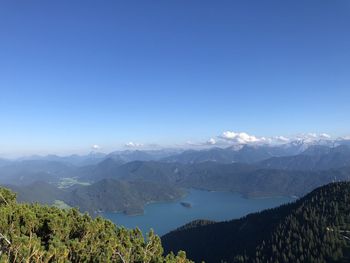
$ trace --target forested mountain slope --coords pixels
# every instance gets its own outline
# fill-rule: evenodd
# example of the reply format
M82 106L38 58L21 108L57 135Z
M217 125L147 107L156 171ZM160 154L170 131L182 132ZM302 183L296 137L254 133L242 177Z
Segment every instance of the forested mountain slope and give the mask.
M80 211L87 212L93 214L98 211L104 211L123 212L127 214L142 214L144 206L146 203L158 201L172 201L183 196L185 193L182 189L174 187L168 184L157 184L149 182L142 182L136 181L134 182L122 181L111 179L104 179L89 186L79 187L70 192L67 193L63 200L72 207L79 207Z
M49 204L56 200L61 200L73 207L78 207L83 211L122 211L133 214L142 212L145 203L155 201L168 201L181 197L184 193L184 189L192 188L217 191L230 191L239 193L247 197L284 196L301 196L318 187L334 181L345 181L350 179L350 167L333 170L321 171L299 171L268 169L262 169L248 164L223 164L210 162L188 165L172 163L148 162L138 161L115 167L112 163L106 170L110 171L105 174L108 178L101 178L90 185L76 185L70 188L60 189L46 182L35 182L26 186L8 186L18 193L21 201L31 202L36 201ZM30 189L38 189L33 191Z
M166 252L171 251L186 250L189 257L199 263L202 259L208 262L218 262L222 260L230 262L318 262L350 262L350 183L334 183L319 188L294 203L252 214L237 220L217 223L200 221L189 224L162 237L162 242Z
M238 163L230 164L225 164L214 162L205 162L193 164L164 163L160 162L146 162L136 161L119 166L115 168L113 173L107 175L118 180L148 182L157 183L161 182L182 188L193 188L220 191L231 191L240 193L246 196L256 196L293 195L301 196L322 185L335 181L344 181L350 179L350 168L348 167L324 171L306 171L275 169L265 169L255 165L242 164Z

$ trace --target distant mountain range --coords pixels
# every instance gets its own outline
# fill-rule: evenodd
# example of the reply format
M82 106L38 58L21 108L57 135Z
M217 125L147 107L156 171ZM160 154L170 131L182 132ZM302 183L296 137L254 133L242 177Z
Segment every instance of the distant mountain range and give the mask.
M350 146L342 145L332 148L324 146L311 146L305 151L298 155L281 157L274 157L261 162L259 165L264 168L274 169L295 170L322 170L333 169L343 167L350 166Z
M257 144L237 144L225 148L215 147L211 147L200 150L186 150L174 148L155 150L133 150L115 151L108 154L99 152L93 151L86 155L70 155L66 156L50 155L43 156L37 155L22 157L11 161L0 157L0 166L13 162L33 160L40 161L48 161L61 162L77 166L81 166L94 165L104 160L110 158L125 163L135 161L156 161L173 162L190 163L211 161L228 163L233 162L239 162L252 163L273 157L297 155L303 152L313 146L319 146L327 148L333 148L342 145L350 146L350 139L344 139L340 138L335 140L325 139L311 140L306 138L304 139L301 138L290 142L282 144L261 143Z
M24 161L38 161L59 162L76 166L82 166L95 165L106 159L113 159L121 163L125 163L133 161L143 161L160 160L169 156L178 154L183 151L180 149L163 149L161 150L149 150L143 151L139 150L135 150L115 151L108 154L103 153L99 152L91 152L86 155L70 155L66 156L50 155L43 156L37 155L23 157L13 160L4 159L4 158L0 159L0 166L11 163L19 162Z
M7 164L0 167L0 183L5 184L27 185L36 181L44 181L52 183L56 183L62 178L67 177L71 177L79 171L79 168L70 164L64 162L41 160L23 160L19 161L15 161L9 162Z
M253 163L267 159L276 156L276 157L283 156L293 155L299 153L300 149L300 145L289 144L291 145L276 146L262 145L243 145L239 147L235 147L221 148L216 147L208 149L198 151L192 150L185 151L177 155L170 156L165 158L161 160L167 162L192 163L197 163L210 161L214 162L225 163L241 162L239 163Z
M146 151L136 150L116 151L106 155L106 159L111 158L117 161L127 163L127 162L138 161L152 161L160 160L167 157L178 154L178 153L182 151L178 149L166 149L162 150L150 150Z
M173 200L183 195L190 188L209 190L238 192L247 197L274 196L278 195L301 196L319 186L336 181L350 180L350 147L345 140L342 144L334 146L329 143L315 144L309 144L305 150L305 143L298 142L276 146L266 145L246 145L238 147L220 148L213 148L195 151L184 151L180 153L171 150L161 151L130 151L114 152L107 155L92 153L85 157L66 157L48 156L44 158L36 157L32 160L0 161L0 184L9 186L19 193L19 199L23 201L37 201L50 204L57 200L61 200L71 206L77 206L83 211L93 213L97 211L123 211L127 213L141 213L146 202ZM29 189L39 189L37 193ZM82 165L85 161L89 165Z
M90 152L89 154L85 155L75 155L77 154L66 156L51 155L43 156L35 155L33 156L23 157L16 160L14 161L44 161L55 162L59 162L72 165L79 166L91 165L96 164L100 162L104 159L106 158L106 154L97 152Z

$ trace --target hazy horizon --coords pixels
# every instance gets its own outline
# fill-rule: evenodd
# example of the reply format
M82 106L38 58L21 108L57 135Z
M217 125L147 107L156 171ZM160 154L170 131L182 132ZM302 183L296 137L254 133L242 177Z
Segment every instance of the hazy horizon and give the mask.
M49 155L66 156L73 155L104 154L120 151L164 151L172 151L198 150L209 149L215 147L223 148L248 145L255 146L259 146L268 145L272 146L285 145L296 142L315 144L317 145L321 142L334 142L343 140L350 141L350 136L333 136L326 133L301 133L291 136L273 136L269 137L261 136L261 137L252 135L242 132L225 131L220 135L212 137L206 141L196 140L183 142L182 144L164 145L152 143L140 144L132 142L128 142L124 144L116 145L111 144L103 145L93 144L81 149L63 149L60 151L49 149L45 149L41 151L33 151L33 150L18 152L7 152L0 151L0 158L12 159L23 158L28 158L34 156L45 156Z

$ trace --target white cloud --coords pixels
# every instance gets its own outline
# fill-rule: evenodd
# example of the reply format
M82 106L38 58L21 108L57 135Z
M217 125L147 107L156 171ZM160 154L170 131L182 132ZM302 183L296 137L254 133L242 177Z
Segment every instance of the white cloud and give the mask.
M125 147L132 148L142 147L144 145L142 144L131 142L129 142L125 144Z
M99 150L101 147L99 145L95 144L91 146L92 150Z
M208 145L215 145L216 144L216 140L214 138L210 138L206 143Z
M312 138L316 138L319 136L315 133L309 133L305 136L307 137Z
M260 145L258 144L273 145L286 144L290 143L294 141L298 141L306 143L311 143L324 141L325 142L329 141L332 137L325 133L304 133L296 135L288 136L282 136L284 135L267 137L251 135L246 132L238 132L227 130L220 135L215 137L211 137L207 140L189 141L186 142L187 147L199 148L207 148L212 146L221 147L242 146L246 144ZM156 147L162 147L155 144L143 144L130 141L123 146L130 148L154 149ZM178 147L186 146L183 144L178 145Z
M321 140L329 140L332 138L329 134L323 133L307 133L301 134L294 136L282 136L264 137L260 137L248 134L249 133L243 132L225 131L218 137L219 141L216 141L216 144L227 144L231 145L238 144L283 144L291 142L295 140L306 142L313 142Z
M332 137L330 135L325 133L321 133L320 136L320 137L325 139L329 139Z
M261 142L266 140L267 139L263 137L261 138L255 137L257 136L250 135L244 132L238 132L238 133L231 131L226 131L220 136L218 137L222 138L222 139L234 142L244 144L248 143L252 143Z

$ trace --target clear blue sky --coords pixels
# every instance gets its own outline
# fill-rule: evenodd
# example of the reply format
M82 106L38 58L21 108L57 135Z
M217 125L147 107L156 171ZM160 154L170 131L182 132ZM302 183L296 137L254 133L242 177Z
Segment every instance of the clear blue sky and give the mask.
M259 136L283 135L304 132L326 132L336 136L350 134L350 0L283 1L205 1L201 0L151 1L19 1L9 0L0 2L0 153L54 151L58 152L89 148L93 143L106 147L117 147L129 141L167 145L180 144L188 140L202 140L219 135L225 130L242 131Z

